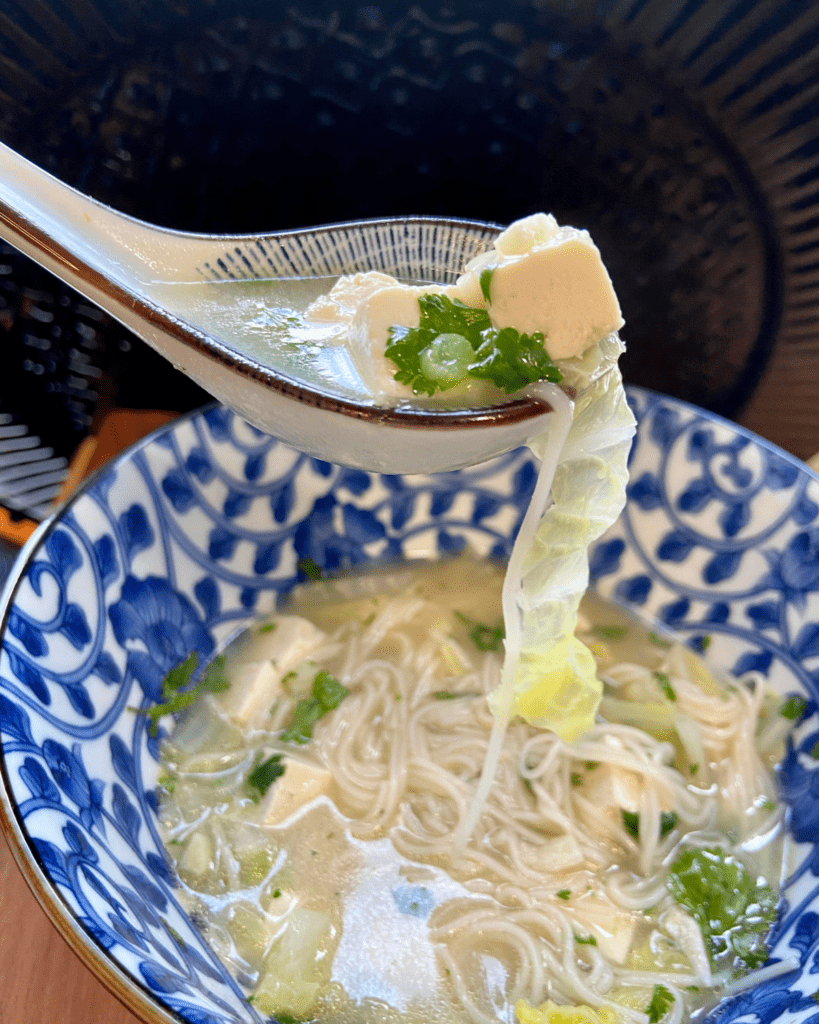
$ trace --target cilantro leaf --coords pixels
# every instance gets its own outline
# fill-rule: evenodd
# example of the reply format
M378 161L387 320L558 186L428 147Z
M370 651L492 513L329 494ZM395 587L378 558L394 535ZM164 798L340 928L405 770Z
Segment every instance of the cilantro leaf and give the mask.
M418 328L391 326L385 354L397 367L396 380L411 387L415 393L433 395L437 390L452 387L467 375L491 381L509 394L536 380L560 381L563 377L544 350L542 334L522 335L513 328L494 329L486 309L470 307L445 295L433 293L419 296L420 319ZM443 350L444 363L439 372L429 373L440 357L435 345L444 335L450 340ZM453 335L466 340L472 352L471 362L465 345L455 352Z
M307 743L312 737L312 729L314 724L328 712L336 708L349 691L337 680L327 672L323 670L314 677L310 697L300 700L295 707L292 722L284 731L280 737L283 742Z
M453 300L443 294L431 293L419 297L420 316L419 329L430 330L436 334L457 333L467 337L474 349L482 331L491 329L491 320L486 310L476 307L468 307L459 300Z
M648 1015L650 1024L657 1024L666 1014L674 1002L674 996L668 988L661 984L655 984L651 1000L645 1010Z
M477 648L484 652L501 652L503 648L503 642L505 634L503 623L494 626L490 626L473 619L460 612L455 612L456 616L468 629L468 635Z
M667 885L675 900L691 914L699 924L707 947L714 958L731 953L743 968L750 970L762 966L769 957L765 937L774 920L776 900L771 888L762 880L755 879L741 863L718 848L687 849L670 867L667 878Z
M543 335L538 332L532 335L520 334L511 327L497 331L491 330L483 332L482 341L475 353L475 362L469 366L470 375L479 378L488 379L508 394L521 389L528 384L538 380L545 380L557 383L562 379L562 375L545 351Z
M192 651L186 660L170 669L163 680L161 690L163 698L167 699L174 693L184 688L190 681L198 663L198 655L196 651Z
M199 682L188 689L184 689L190 682L198 665L198 654L194 650L186 660L170 670L163 680L161 691L163 701L151 707L139 709L139 713L148 716L150 720L149 733L152 737L157 735L159 722L164 715L176 713L190 706L201 696L207 693L217 693L228 689L230 685L224 674L225 657L221 654L208 664Z
M253 768L247 779L247 787L252 798L256 800L264 796L272 783L284 774L285 766L281 763L283 754L275 754Z

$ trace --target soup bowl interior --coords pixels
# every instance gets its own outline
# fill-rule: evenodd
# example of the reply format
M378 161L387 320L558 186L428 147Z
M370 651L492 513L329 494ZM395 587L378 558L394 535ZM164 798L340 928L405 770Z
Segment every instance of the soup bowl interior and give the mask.
M516 450L475 468L428 476L375 475L322 463L260 433L223 407L214 406L179 420L115 460L33 537L5 590L0 658L0 728L3 824L22 869L60 931L85 961L136 1013L149 1021L231 1024L262 1020L181 907L159 838L156 795L159 745L170 719L154 737L139 709L157 701L165 673L192 651L207 660L245 626L266 613L313 565L329 573L369 563L444 557L469 549L482 557L506 559L534 482L535 466L528 450ZM772 939L772 958L793 960L794 969L735 997L718 1011L721 1022L755 1014L762 1021L806 1019L816 1013L812 981L819 935L819 728L816 717L819 647L819 479L795 459L708 413L638 388L629 392L638 420L626 511L591 552L591 574L600 593L677 632L730 676L755 672L782 694L801 693L807 700L778 773L795 855Z

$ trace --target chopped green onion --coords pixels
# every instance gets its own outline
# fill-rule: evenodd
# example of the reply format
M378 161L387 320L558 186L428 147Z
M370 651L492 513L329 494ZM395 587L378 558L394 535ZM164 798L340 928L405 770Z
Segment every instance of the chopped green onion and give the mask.
M468 635L477 648L483 652L493 652L498 653L502 651L505 633L503 623L494 626L490 626L473 619L460 612L455 612L456 616L468 629Z
M655 680L659 685L666 698L671 701L676 701L677 697L676 693L667 674L655 670L652 675Z
M628 627L621 625L596 625L592 627L591 632L600 639L618 641L623 639L627 636L629 631Z

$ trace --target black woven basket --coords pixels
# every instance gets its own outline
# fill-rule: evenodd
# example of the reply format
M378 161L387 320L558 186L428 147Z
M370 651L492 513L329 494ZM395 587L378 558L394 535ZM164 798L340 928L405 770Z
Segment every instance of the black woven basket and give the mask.
M541 208L593 232L612 274L627 319L625 377L739 419L803 457L818 449L819 349L819 3L775 0L553 0L360 5L315 0L240 2L236 0L1 0L0 5L0 138L71 184L128 213L179 229L232 232L270 230L360 217L409 213L458 215L504 222ZM204 395L118 325L7 247L0 257L0 327L3 333L0 415L21 436L41 438L44 459L66 459L108 404L187 410ZM13 488L5 482L0 422L0 503L40 516L49 502L43 487L26 492L17 460Z

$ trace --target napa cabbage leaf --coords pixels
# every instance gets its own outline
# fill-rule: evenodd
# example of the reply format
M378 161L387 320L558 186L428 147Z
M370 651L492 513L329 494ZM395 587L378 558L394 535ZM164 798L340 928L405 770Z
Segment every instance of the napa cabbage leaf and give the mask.
M534 501L517 537L504 592L504 614L507 638L503 682L490 698L496 717L508 719L518 714L534 726L551 730L570 743L591 727L603 692L593 656L575 636L579 603L589 584L588 548L616 520L625 504L629 454L636 422L627 402L617 361L623 347L618 335L612 333L579 357L559 362L565 384L578 392L562 447L554 433L561 428L556 416L543 434L529 441L531 449L542 458L539 501ZM551 473L551 504L547 507L549 486L543 477Z

